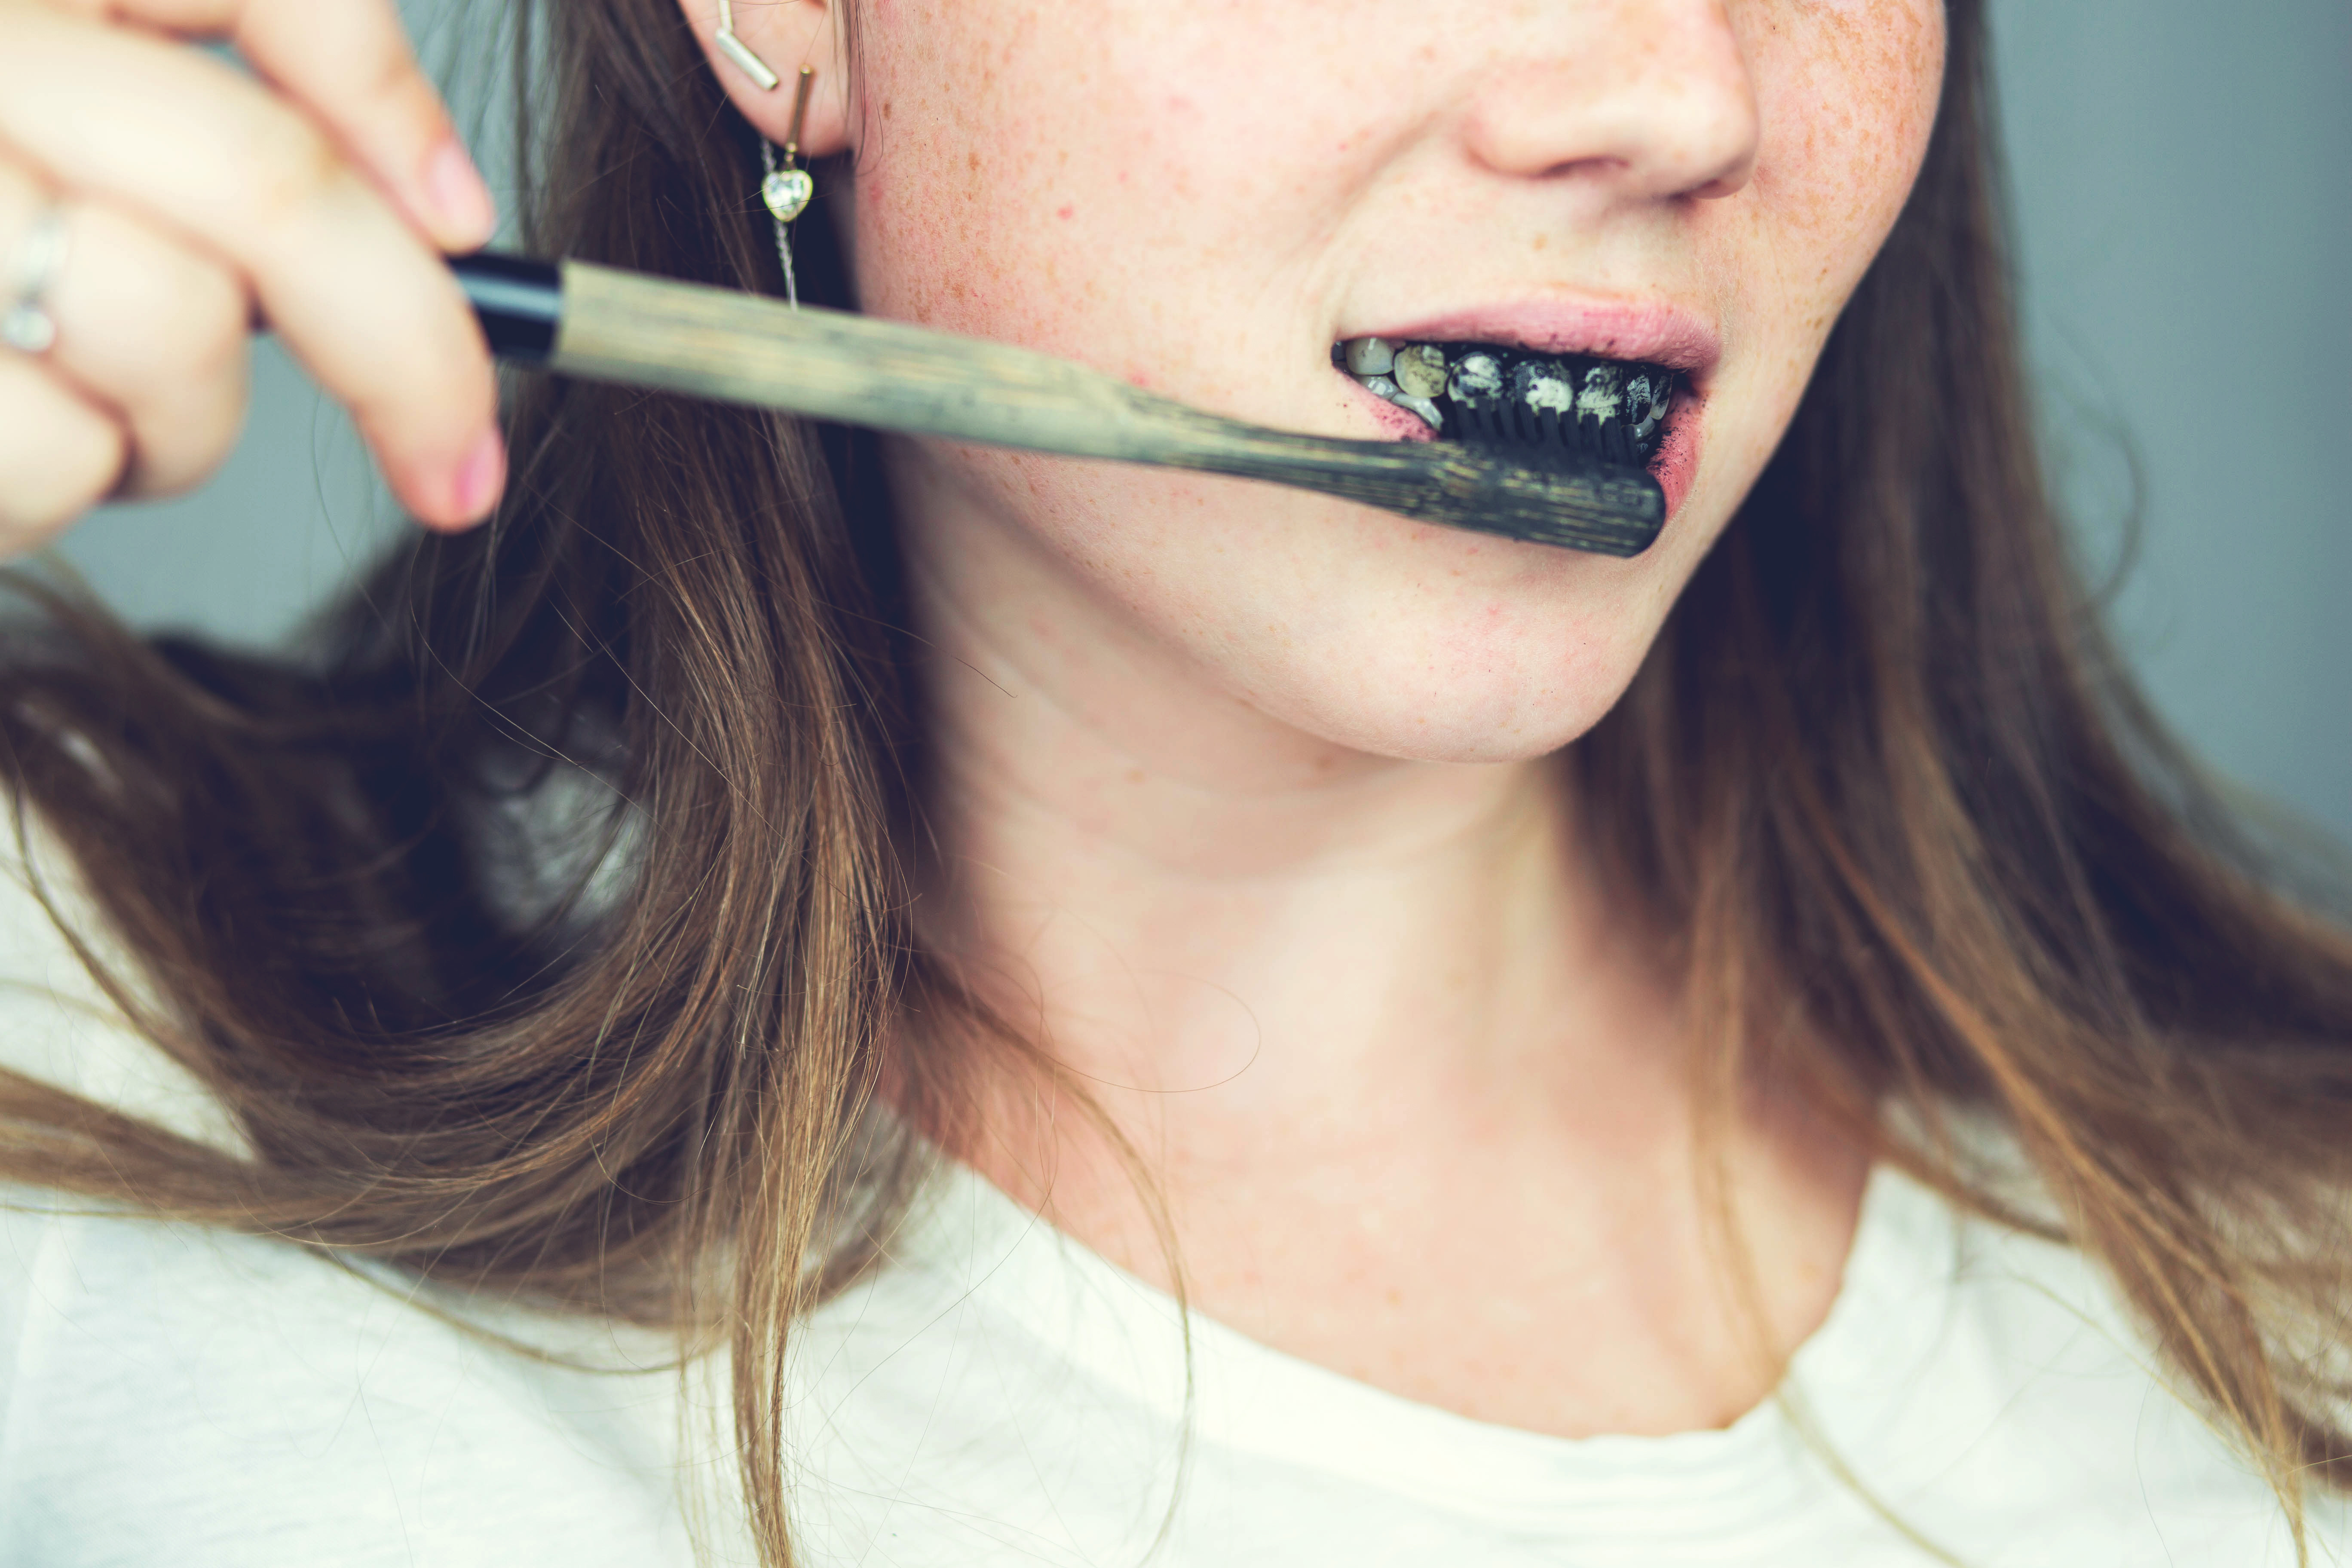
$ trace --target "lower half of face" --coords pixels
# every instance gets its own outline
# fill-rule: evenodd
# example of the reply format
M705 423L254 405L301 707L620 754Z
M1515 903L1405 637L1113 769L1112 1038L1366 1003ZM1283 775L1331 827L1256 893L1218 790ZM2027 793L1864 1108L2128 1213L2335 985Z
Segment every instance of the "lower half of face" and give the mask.
M1010 12L934 0L871 0L863 14L854 260L864 309L1075 358L1190 403L1264 424L1353 437L1570 444L1658 473L1674 510L1656 545L1622 562L1421 523L1307 493L1203 477L920 443L893 447L894 484L918 580L971 634L1039 651L1070 679L1185 681L1323 741L1381 755L1470 761L1537 755L1574 740L1620 697L1694 567L1735 511L1786 428L1826 336L1909 195L1935 115L1945 44L1940 0L1561 0L1541 6L1429 7L1401 0L1148 4L1141 0L1038 0Z

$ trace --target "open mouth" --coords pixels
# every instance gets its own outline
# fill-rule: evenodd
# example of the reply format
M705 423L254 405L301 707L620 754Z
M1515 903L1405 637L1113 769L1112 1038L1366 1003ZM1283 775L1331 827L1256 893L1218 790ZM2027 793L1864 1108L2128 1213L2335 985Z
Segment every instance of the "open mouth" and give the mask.
M1373 393L1421 417L1440 438L1507 449L1515 459L1532 465L1609 465L1647 469L1663 444L1681 375L1673 370L1646 363L1538 353L1496 343L1412 342L1368 337L1334 345L1332 362Z

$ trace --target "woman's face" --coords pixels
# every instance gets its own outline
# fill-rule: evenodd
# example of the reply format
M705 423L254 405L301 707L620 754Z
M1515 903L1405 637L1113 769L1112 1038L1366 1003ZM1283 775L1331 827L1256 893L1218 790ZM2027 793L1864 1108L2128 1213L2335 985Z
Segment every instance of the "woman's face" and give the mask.
M1429 525L1303 492L1169 472L908 441L892 447L892 475L924 599L1017 662L1109 647L1087 667L1190 680L1322 741L1386 756L1489 761L1538 754L1574 740L1619 698L1696 563L1733 513L1782 434L1832 323L1895 220L1920 164L1937 101L1945 39L1941 0L1187 0L863 1L851 249L864 310L1075 358L1198 405L1273 426L1353 437L1417 437L1420 423L1333 367L1332 345L1363 336L1481 341L1673 363L1689 375L1662 469L1674 515L1647 554L1619 562Z

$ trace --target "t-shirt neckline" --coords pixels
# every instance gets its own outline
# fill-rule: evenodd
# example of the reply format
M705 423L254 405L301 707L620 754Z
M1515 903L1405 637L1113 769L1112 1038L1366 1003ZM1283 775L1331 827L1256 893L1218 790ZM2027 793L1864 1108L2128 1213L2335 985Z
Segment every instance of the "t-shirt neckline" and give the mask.
M1670 1502L1685 1523L1708 1531L1786 1524L1820 1479L1791 1410L1819 1413L1834 1401L1850 1420L1855 1403L1897 1399L1944 1320L1952 1291L1956 1219L1938 1195L1886 1163L1870 1172L1838 1293L1822 1324L1797 1350L1781 1388L1726 1426L1660 1436L1559 1436L1477 1420L1392 1394L1263 1344L1195 1310L1190 1314L1191 1373L1175 1299L1059 1232L969 1167L945 1161L891 1250L896 1266L944 1268L969 1304L1171 1426L1188 1422L1191 1439L1494 1517L1520 1517L1531 1527L1571 1515L1589 1532L1622 1510L1631 1529L1658 1530L1660 1503Z

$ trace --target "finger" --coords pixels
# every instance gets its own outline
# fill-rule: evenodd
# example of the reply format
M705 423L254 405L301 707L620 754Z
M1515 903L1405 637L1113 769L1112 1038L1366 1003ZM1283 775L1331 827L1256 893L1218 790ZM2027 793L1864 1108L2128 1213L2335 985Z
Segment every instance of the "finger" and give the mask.
M149 214L235 264L291 352L354 415L396 495L424 522L453 527L484 515L503 479L503 456L493 422L497 395L486 348L464 299L440 260L310 122L293 108L215 59L131 31L78 21L45 8L0 5L0 141L25 154L51 183Z
M67 8L100 19L117 18L183 35L227 37L257 69L307 109L436 244L452 252L478 248L490 238L497 219L490 193L456 133L440 97L420 68L393 0L68 0Z
M126 496L151 497L187 490L209 476L234 447L249 398L248 300L235 279L218 263L115 207L68 202L56 208L65 223L65 263L44 296L43 306L58 332L42 363L91 402L112 413L128 432L131 453L119 489ZM31 232L53 200L20 171L0 164L0 258Z
M0 554L16 555L41 545L113 491L125 462L128 442L122 430L106 412L90 405L31 358L0 347Z

